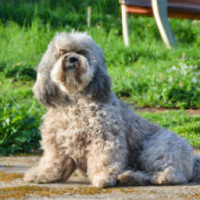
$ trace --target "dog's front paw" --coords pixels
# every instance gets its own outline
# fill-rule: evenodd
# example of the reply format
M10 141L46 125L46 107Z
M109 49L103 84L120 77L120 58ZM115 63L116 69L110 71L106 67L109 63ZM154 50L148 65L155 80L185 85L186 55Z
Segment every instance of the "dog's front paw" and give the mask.
M114 178L110 177L109 176L106 180L99 177L95 177L93 181L92 182L92 186L94 187L101 188L110 187L116 185L117 180Z
M24 177L24 181L27 182L45 183L51 182L49 178L47 173L40 171L42 170L37 168L33 168L29 170L28 170L25 175Z
M30 169L26 172L23 180L26 182L32 182L36 181L37 176L38 174L38 170L36 168L32 168Z

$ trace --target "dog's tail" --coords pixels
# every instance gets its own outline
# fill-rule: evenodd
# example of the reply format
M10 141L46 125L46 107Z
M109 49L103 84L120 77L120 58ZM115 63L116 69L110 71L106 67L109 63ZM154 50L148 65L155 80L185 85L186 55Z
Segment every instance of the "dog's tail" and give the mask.
M200 181L200 152L199 154L194 156L194 161L193 176L192 181L196 182Z

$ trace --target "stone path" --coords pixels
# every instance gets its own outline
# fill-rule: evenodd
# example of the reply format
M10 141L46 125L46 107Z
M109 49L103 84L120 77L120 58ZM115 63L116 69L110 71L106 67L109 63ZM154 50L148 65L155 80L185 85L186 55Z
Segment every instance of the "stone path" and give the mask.
M26 157L0 157L0 200L9 199L11 200L16 199L24 199L33 200L40 199L44 200L51 199L79 199L84 200L99 199L110 200L118 199L116 200L124 199L122 200L139 199L146 199L155 200L159 199L163 200L168 199L181 200L196 199L200 199L200 183L195 183L193 182L188 184L176 186L161 186L119 187L103 189L99 189L91 187L88 180L82 178L74 174L66 183L62 184L43 184L25 183L23 180L23 175L28 168L38 164L40 157L36 156L30 156ZM194 151L195 154L199 152L199 149Z

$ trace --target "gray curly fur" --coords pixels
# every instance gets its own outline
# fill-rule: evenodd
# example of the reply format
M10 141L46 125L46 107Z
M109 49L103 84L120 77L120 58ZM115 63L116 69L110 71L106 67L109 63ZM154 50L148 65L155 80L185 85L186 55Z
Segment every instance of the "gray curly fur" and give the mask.
M193 156L192 149L185 139L179 137L174 133L149 122L137 115L123 103L117 99L111 90L111 80L107 71L102 51L92 38L85 33L71 32L73 33L60 33L56 35L50 43L37 68L38 75L34 88L34 92L37 99L46 106L47 112L43 117L44 122L41 127L42 140L41 144L44 151L44 154L40 161L39 166L31 169L26 172L24 181L35 181L44 183L49 182L63 182L67 180L75 169L80 174L88 178L94 187L106 187L116 185L117 183L127 185L170 184L179 184L188 182L193 180L200 181L200 155ZM75 64L75 72L69 72L70 63L74 58L78 60Z

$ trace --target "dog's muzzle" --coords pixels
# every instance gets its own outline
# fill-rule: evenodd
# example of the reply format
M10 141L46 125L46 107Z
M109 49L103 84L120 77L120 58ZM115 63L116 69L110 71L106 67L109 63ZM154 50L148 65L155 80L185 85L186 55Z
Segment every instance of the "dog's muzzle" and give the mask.
M64 66L64 70L68 72L74 72L78 70L80 68L79 57L75 56L66 56L64 59L64 64L63 62Z

